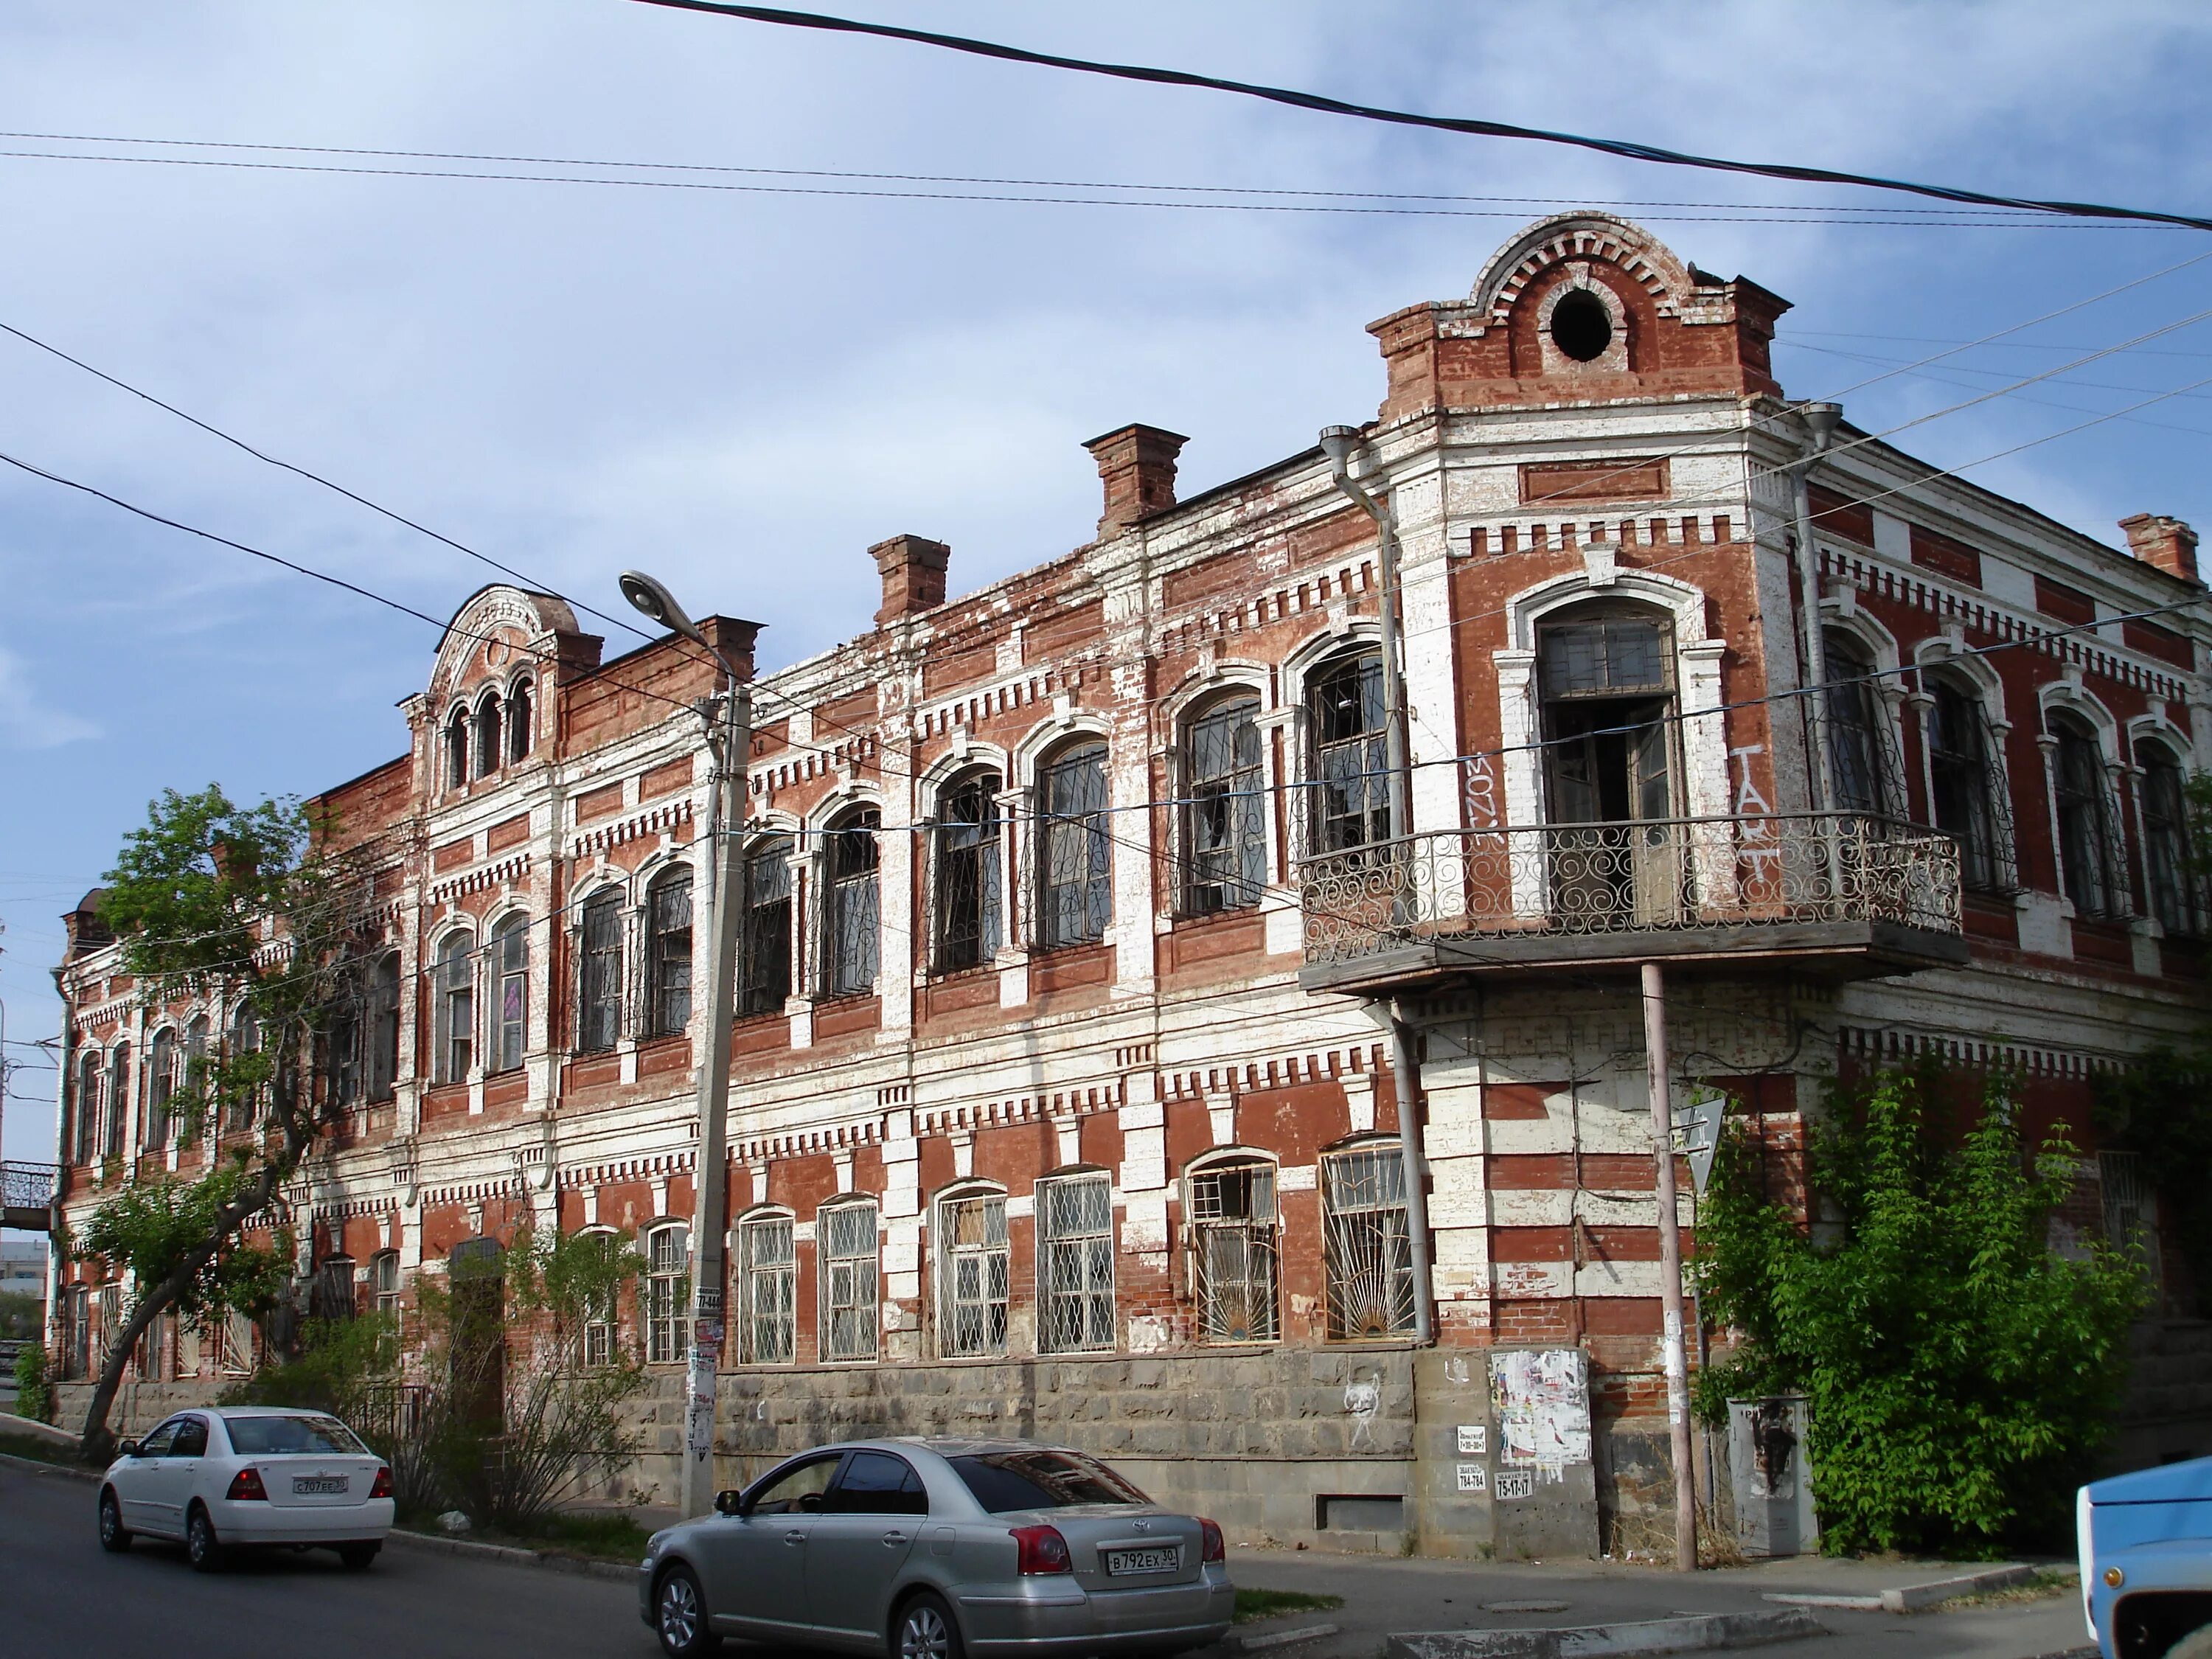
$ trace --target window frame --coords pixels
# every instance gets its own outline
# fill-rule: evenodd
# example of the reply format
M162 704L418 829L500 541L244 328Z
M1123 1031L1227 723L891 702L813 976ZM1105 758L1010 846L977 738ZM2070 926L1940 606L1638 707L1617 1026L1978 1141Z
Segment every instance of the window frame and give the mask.
M401 981L400 951L393 947L380 952L368 964L364 977L364 1004L362 1030L365 1048L362 1058L363 1097L372 1103L395 1099L400 1068Z
M744 902L737 975L735 1017L741 1019L781 1015L793 991L793 952L799 903L794 838L786 833L760 836L746 849L742 868Z
M880 1294L882 1235L881 1206L872 1198L848 1195L817 1206L815 1228L819 1357L823 1363L845 1364L873 1363L880 1358L882 1343ZM832 1252L832 1236L842 1217L860 1214L869 1217L867 1251ZM856 1340L843 1340L848 1331L857 1333L864 1324L866 1338L865 1352Z
M1921 680L1928 699L1924 706L1923 726L1929 787L1929 814L1934 826L1958 844L1962 884L1969 890L1998 895L2015 890L2002 759L2002 736L1991 718L1986 690L1964 676L1923 667ZM1963 820L1947 823L1947 816Z
M132 1044L125 1038L111 1051L108 1078L104 1091L110 1097L107 1113L109 1139L108 1156L120 1158L129 1153L128 1127L132 1104L131 1095Z
M931 1234L936 1295L937 1347L940 1359L1003 1358L1007 1353L1011 1324L1011 1249L1006 1191L997 1185L969 1182L939 1194L932 1204ZM979 1239L964 1243L956 1237L962 1220L971 1209L981 1222ZM975 1282L971 1294L963 1288L963 1275L972 1267Z
M1320 858L1387 846L1399 838L1398 827L1392 823L1388 761L1387 714L1382 697L1382 653L1377 642L1364 641L1334 653L1316 665L1305 674L1301 699L1305 720L1309 781L1305 787L1304 850L1308 858ZM1328 700L1333 689L1356 678L1359 725L1357 730L1340 731L1329 714L1351 705ZM1339 757L1351 758L1353 768L1348 772L1336 763ZM1358 785L1358 800L1352 803L1347 785ZM1372 724L1368 724L1370 702L1373 706Z
M1118 1241L1111 1175L1103 1170L1081 1170L1039 1179L1034 1188L1038 1350L1043 1353L1114 1352L1119 1346L1116 1256ZM1078 1189L1097 1189L1103 1200L1103 1227L1080 1224L1063 1231L1058 1224L1068 1195ZM1064 1285L1058 1264L1070 1259L1075 1269ZM1077 1333L1071 1340L1062 1338L1067 1329ZM1103 1284L1097 1271L1103 1258Z
M687 1359L690 1340L690 1227L687 1220L663 1219L648 1229L644 1240L645 1269L640 1275L641 1322L643 1330L646 1363L654 1364L683 1364Z
M1259 723L1262 698L1255 688L1240 686L1210 696L1185 714L1179 723L1177 746L1182 878L1177 885L1180 915L1198 918L1255 908L1261 903L1268 876L1267 738ZM1226 725L1225 766L1204 766L1201 735ZM1241 753L1249 731L1251 751L1249 760Z
M457 929L439 940L434 955L432 1086L446 1086L469 1082L477 1062L476 943L473 933Z
M758 1365L791 1364L796 1361L796 1291L797 1285L796 1219L789 1210L774 1208L752 1211L739 1218L736 1227L738 1354L740 1363ZM781 1238L781 1256L764 1261L759 1253L761 1239L771 1235ZM764 1343L761 1337L765 1326L774 1326L774 1340ZM762 1304L763 1290L769 1293L770 1304L764 1320Z
M526 912L510 911L500 918L490 932L489 969L495 1000L488 1012L486 1076L499 1075L522 1069L530 1048L530 948L531 919Z
M1878 689L1879 664L1863 640L1848 629L1831 626L1823 629L1823 659L1828 672L1819 711L1829 727L1830 796L1837 811L1880 817L1889 815L1894 792L1888 757L1886 712ZM1854 767L1862 775L1864 800L1847 799L1846 795L1861 792L1850 787L1848 774ZM1839 665L1850 672L1839 674Z
M177 1069L180 1048L177 1029L173 1024L165 1024L153 1033L148 1042L143 1107L143 1151L155 1152L166 1150L170 1141L170 1102L178 1083Z
M608 884L587 894L578 909L576 944L577 980L577 1053L600 1054L617 1048L623 1035L625 896L620 886ZM594 939L595 926L603 936Z
M514 765L528 758L533 750L535 704L533 679L526 674L511 683L505 698L503 756L507 765Z
M1113 923L1113 852L1110 823L1110 749L1104 737L1088 733L1066 740L1042 758L1035 769L1032 902L1035 910L1034 940L1040 952L1071 949L1103 942Z
M2114 854L2116 817L2106 766L2105 750L2095 724L2071 708L2054 708L2045 711L2045 727L2050 739L2051 777L2057 836L2056 852L2060 893L2073 905L2075 915L2088 919L2117 919L2127 915L2129 901L2125 871L2118 866Z
M690 863L678 860L653 875L646 888L643 910L645 925L647 1004L645 1024L647 1037L678 1036L688 1033L695 1004L696 880ZM669 920L670 895L680 888L683 896L681 921ZM678 996L682 1003L680 1018L672 1012ZM680 935L680 950L674 945Z
M1005 788L1004 774L994 767L974 767L955 775L938 791L930 836L931 905L931 970L940 975L992 966L1006 938L1003 850L1006 823L999 799ZM963 917L969 909L969 878L957 872L972 868L974 930L954 927L956 907ZM975 816L954 817L951 810L971 801L976 804Z
M471 717L471 758L472 775L478 779L491 776L504 769L505 757L503 703L498 689L488 686L476 699Z
M248 1001L240 1000L226 1023L225 1039L232 1060L261 1053L264 1038L262 1023ZM253 1096L236 1095L226 1103L221 1133L248 1133L254 1127L261 1092L258 1088Z
M98 1049L88 1049L81 1057L77 1066L75 1162L81 1166L91 1166L103 1158L105 1055Z
M861 805L842 811L823 832L823 902L821 993L826 1000L874 994L881 969L881 810L873 805Z
M1416 1308L1409 1226L1409 1205L1402 1147L1396 1140L1377 1136L1322 1153L1316 1175L1323 1236L1324 1340L1333 1343L1388 1342L1407 1339L1416 1329ZM1378 1271L1382 1281L1376 1293L1388 1307L1389 1323L1379 1329L1354 1328L1346 1316L1355 1298L1343 1289L1352 1272ZM1338 1177L1340 1170L1370 1160L1381 1178L1375 1196L1360 1194L1349 1204L1342 1189L1354 1176ZM1348 1260L1355 1252L1380 1258L1370 1263ZM1389 1187L1395 1178L1395 1203L1389 1201Z
M2139 775L2138 808L2147 895L2151 913L2168 936L2199 938L2206 932L2206 904L2203 882L2197 874L2187 790L2187 769L2172 746L2161 739L2144 737L2134 744ZM2158 799L2171 790L2171 802Z
M456 705L449 713L441 732L445 750L444 769L446 787L449 790L464 789L471 779L470 763L473 754L473 714L465 702Z
M1279 1343L1283 1339L1281 1171L1278 1161L1250 1148L1224 1149L1185 1169L1182 1194L1196 1340L1203 1346L1249 1346ZM1262 1310L1253 1287L1264 1277L1267 1296L1261 1329L1244 1330L1216 1316L1217 1285L1228 1277L1216 1278L1212 1245L1215 1236L1242 1235L1244 1271L1229 1282L1246 1286L1243 1299L1247 1314ZM1204 1185L1240 1173L1265 1178L1266 1216L1252 1213L1261 1206L1248 1200L1244 1212L1205 1214Z

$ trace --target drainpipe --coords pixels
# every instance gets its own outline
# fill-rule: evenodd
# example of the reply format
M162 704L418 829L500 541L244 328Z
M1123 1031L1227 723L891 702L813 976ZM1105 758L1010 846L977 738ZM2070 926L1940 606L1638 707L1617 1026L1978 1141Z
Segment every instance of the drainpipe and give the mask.
M1814 750L1813 803L1823 815L1834 811L1830 736L1824 690L1827 680L1820 614L1818 556L1813 537L1808 475L1813 464L1826 449L1842 414L1839 404L1817 401L1802 406L1807 430L1807 451L1788 465L1792 481L1796 568L1801 602L1800 657Z

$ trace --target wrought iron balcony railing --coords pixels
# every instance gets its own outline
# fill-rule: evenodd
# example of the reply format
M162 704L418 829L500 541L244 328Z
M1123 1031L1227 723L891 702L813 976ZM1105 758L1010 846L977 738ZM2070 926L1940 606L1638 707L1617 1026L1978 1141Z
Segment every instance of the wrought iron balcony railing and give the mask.
M1299 866L1305 962L1310 966L1351 963L1407 947L1459 941L1589 941L1608 957L1634 949L1631 936L1725 930L1753 951L1761 933L1804 933L1808 924L1871 924L1956 939L1961 933L1960 871L1956 843L1941 832L1865 814L1826 812L1437 831L1313 858Z
M0 1163L0 1219L8 1228L46 1231L50 1207L54 1200L58 1170L54 1164L14 1162Z

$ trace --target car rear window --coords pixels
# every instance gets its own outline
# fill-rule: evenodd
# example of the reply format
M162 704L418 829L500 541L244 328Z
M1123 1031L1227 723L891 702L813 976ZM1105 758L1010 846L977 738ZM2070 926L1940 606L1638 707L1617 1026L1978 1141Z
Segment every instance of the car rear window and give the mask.
M366 1449L356 1436L337 1419L321 1415L229 1417L225 1422L234 1452L241 1455L364 1455Z
M1091 1504L1139 1505L1152 1500L1105 1466L1081 1454L1061 1450L1024 1450L954 1455L947 1460L982 1508L992 1514Z

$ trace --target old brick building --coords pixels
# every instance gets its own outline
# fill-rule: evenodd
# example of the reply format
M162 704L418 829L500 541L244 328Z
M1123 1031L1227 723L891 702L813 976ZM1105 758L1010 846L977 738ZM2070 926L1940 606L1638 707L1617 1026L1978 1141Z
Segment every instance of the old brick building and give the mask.
M2038 1125L2063 1118L2087 1144L2089 1079L2199 1016L2205 911L2187 868L2179 780L2212 758L2194 534L2175 520L2138 516L2111 548L1784 399L1767 359L1784 300L1697 270L1632 224L1588 213L1536 223L1488 261L1467 300L1413 305L1375 324L1388 391L1348 462L1393 525L1401 568L1409 787L1394 789L1382 721L1377 525L1315 450L1178 500L1176 434L1134 425L1091 441L1105 495L1095 538L1018 575L948 599L948 549L911 535L872 548L884 595L872 629L756 684L746 915L732 1068L730 1343L720 1443L732 1475L817 1434L988 1425L1086 1443L1248 1535L1556 1552L1648 1542L1664 1462L1653 1171L1635 965L1665 965L1677 1077L1723 1087L1784 1152L1835 1069L1923 1050L2023 1071ZM389 853L376 950L325 1079L347 1127L291 1196L307 1272L329 1301L392 1306L467 1240L506 1240L523 1221L635 1233L651 1267L620 1325L678 1395L707 940L705 660L672 638L610 660L559 599L494 586L461 607L408 714L409 752L325 798ZM222 1007L149 1007L118 974L93 898L73 921L62 1158L75 1214L137 1170L204 1166L164 1122L163 1097L195 1047L251 1039ZM140 1413L248 1364L254 1333L163 1333L143 1358ZM1546 1352L1555 1406L1587 1380L1591 1441L1529 1453L1499 1356ZM82 1375L118 1293L73 1265L58 1300L58 1340ZM2081 1226L2136 1227L2147 1204L2123 1158L2085 1179ZM1425 1179L1404 1179L1391 1018L1410 1029ZM2203 1444L2151 1403L2136 1431L2145 1451ZM1426 1208L1433 1285L1413 1271L1408 1204ZM754 624L714 619L718 645L749 655ZM2151 1340L2157 1356L2203 1334L2168 1320ZM1819 568L1798 558L1800 475Z

